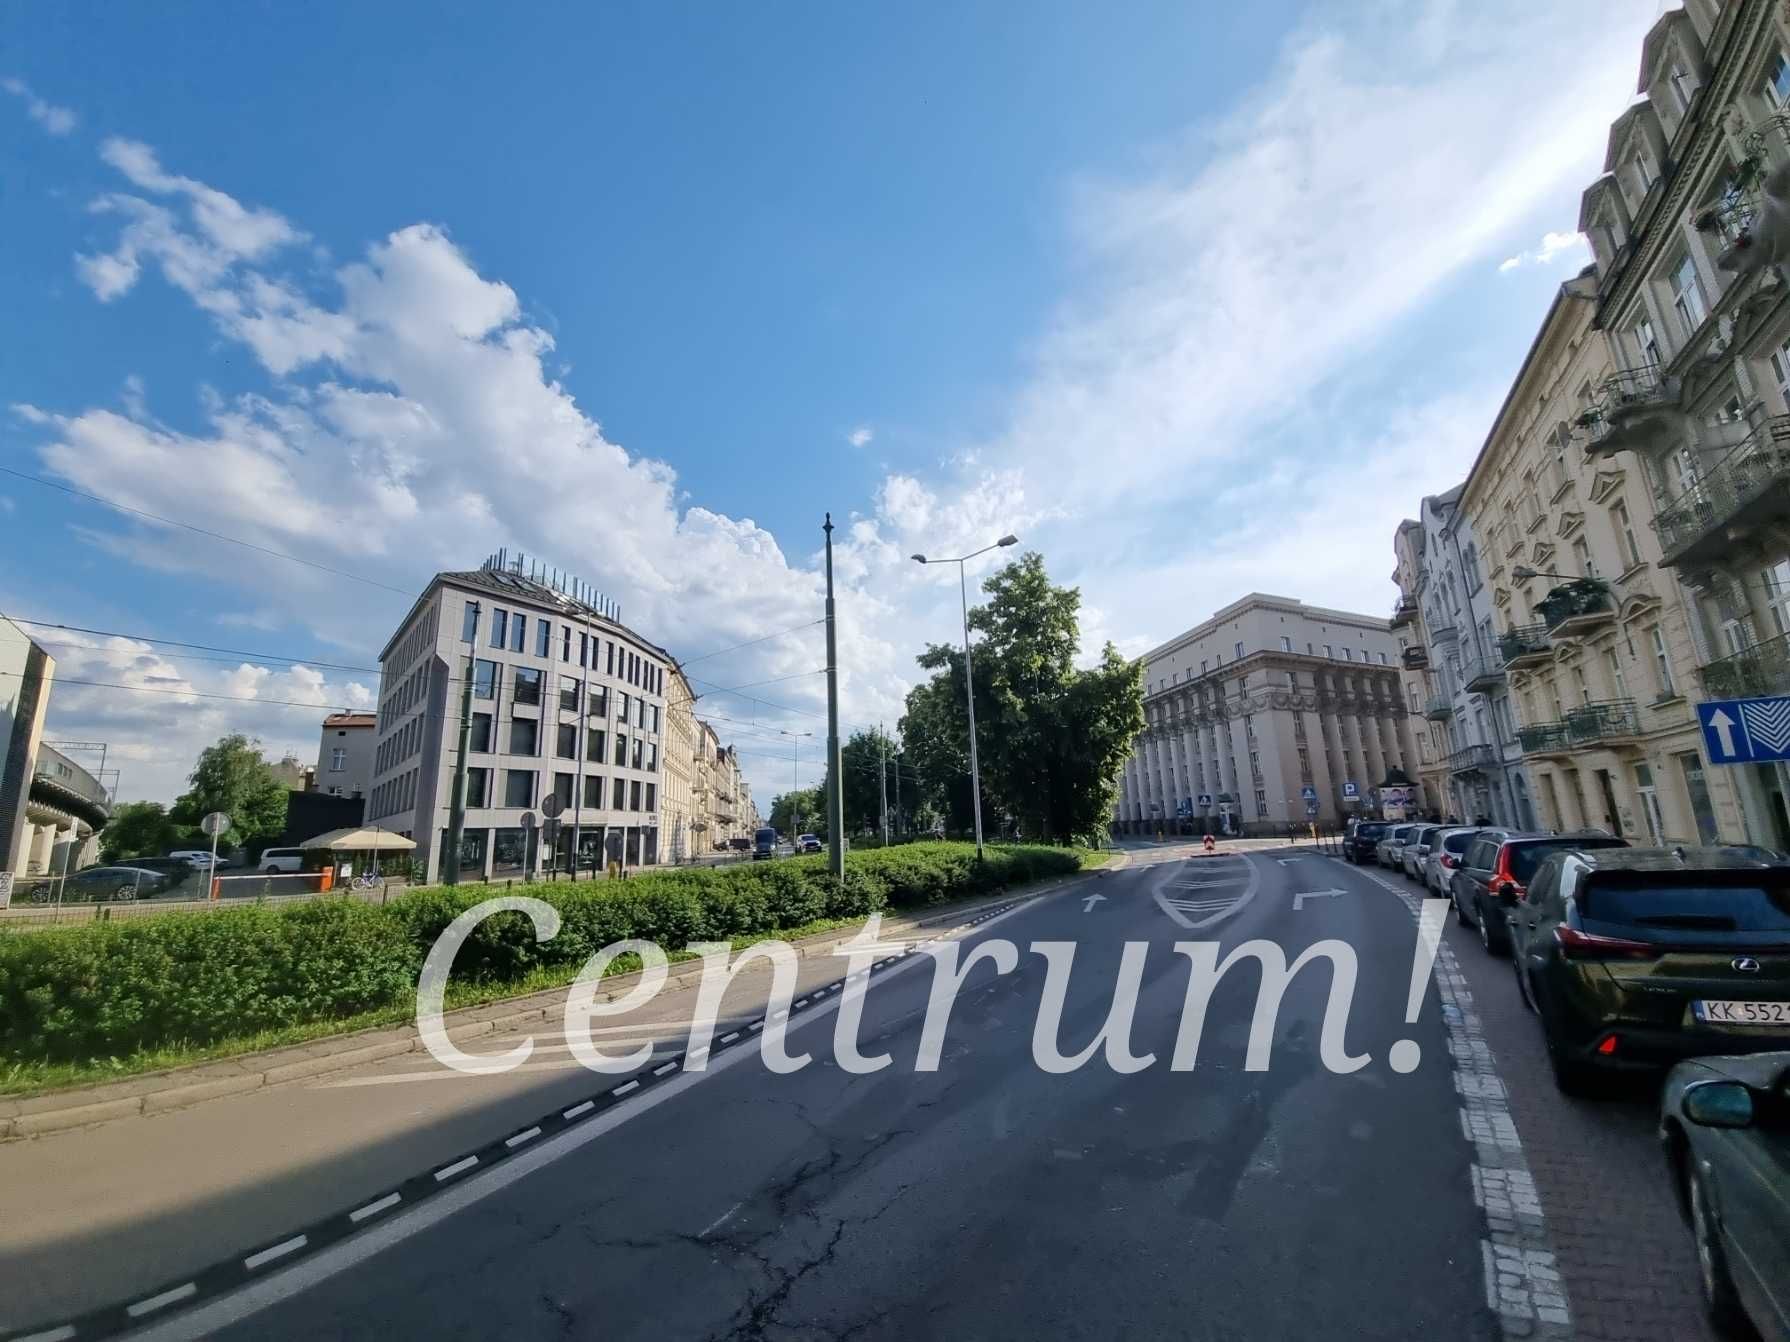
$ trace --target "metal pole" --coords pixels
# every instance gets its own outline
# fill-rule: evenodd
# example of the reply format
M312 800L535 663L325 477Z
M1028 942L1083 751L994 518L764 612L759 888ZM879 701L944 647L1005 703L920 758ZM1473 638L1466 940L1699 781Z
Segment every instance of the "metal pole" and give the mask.
M978 861L984 858L983 830L980 803L979 764L974 706L973 679L971 660L970 636L967 621L967 591L964 560L959 560L960 576L960 598L962 609L965 651L966 695L967 700L975 843Z
M900 781L901 773L901 753L898 749L896 756L895 783L895 830L898 839L901 831Z
M887 786L887 763L886 740L881 722L878 726L879 748L879 802L882 840L885 847L890 843Z
M208 872L208 897L213 900L217 899L219 894L218 879L216 875L216 859L219 833L214 832L212 836L211 853L211 860Z
M792 760L792 784L790 816L792 853L794 849L796 836L800 833L799 816L800 799L799 794L799 736L792 734L794 749Z
M838 677L832 551L832 525L829 512L824 522L825 542L826 594L825 605L828 709L827 766L827 788L829 869L836 879L843 880L843 795L840 746L838 730Z
M458 736L458 753L451 793L450 819L447 856L451 857L452 865L440 872L444 884L457 885L459 880L467 798L470 733L478 628L482 604L475 601L472 605L472 620L470 647L464 668ZM494 715L493 731L497 726Z

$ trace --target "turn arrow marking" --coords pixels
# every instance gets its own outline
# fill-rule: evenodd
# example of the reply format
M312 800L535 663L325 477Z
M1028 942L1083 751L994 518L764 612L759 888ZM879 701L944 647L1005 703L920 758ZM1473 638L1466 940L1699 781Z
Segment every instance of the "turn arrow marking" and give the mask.
M1296 911L1302 908L1303 902L1308 899L1339 896L1347 892L1337 889L1295 893L1293 907Z

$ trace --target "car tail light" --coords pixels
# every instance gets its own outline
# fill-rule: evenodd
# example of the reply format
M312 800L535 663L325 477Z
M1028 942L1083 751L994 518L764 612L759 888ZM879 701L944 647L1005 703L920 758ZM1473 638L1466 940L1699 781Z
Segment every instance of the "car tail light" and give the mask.
M1458 860L1451 854L1444 852L1440 858L1440 865L1447 869L1454 869L1458 864Z
M1619 1046L1619 1036L1615 1034L1608 1034L1595 1046L1595 1052L1606 1057L1614 1055L1617 1051Z
M1660 953L1659 947L1649 943L1588 933L1563 925L1555 928L1554 936L1563 957L1569 960L1630 959L1655 959Z
M1494 894L1505 895L1519 902L1526 898L1525 886L1514 878L1509 863L1510 847L1506 845L1500 847L1494 866L1493 875L1490 887Z

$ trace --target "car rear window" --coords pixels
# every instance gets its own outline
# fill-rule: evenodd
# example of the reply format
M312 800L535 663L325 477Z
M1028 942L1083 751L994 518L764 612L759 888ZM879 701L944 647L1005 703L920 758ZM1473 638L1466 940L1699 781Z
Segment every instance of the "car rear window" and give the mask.
M1554 852L1565 851L1580 851L1628 846L1622 839L1564 839L1554 841L1511 844L1509 866L1512 878L1525 885L1531 880L1541 861Z
M1670 882L1647 884L1600 881L1594 877L1577 896L1582 916L1600 923L1619 923L1635 927L1672 931L1757 931L1790 932L1790 888L1747 883L1697 884Z
M1446 836L1441 843L1443 848L1447 853L1458 854L1463 853L1473 841L1475 836L1472 832L1462 832Z
M1373 838L1377 839L1384 836L1388 827L1383 823L1362 823L1357 826L1355 833L1356 837Z

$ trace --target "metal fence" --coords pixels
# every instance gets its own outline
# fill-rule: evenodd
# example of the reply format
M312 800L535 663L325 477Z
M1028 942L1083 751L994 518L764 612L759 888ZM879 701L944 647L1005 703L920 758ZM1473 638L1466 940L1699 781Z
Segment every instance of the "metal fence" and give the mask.
M69 896L58 881L38 880L16 886L10 907L0 910L0 933L90 922L135 919L173 912L213 911L255 903L284 904L329 897L350 897L380 904L406 887L402 878L388 878L378 883L343 882L326 892L321 889L321 873L218 877L218 898L207 897L203 875L153 896L119 890L102 898Z

